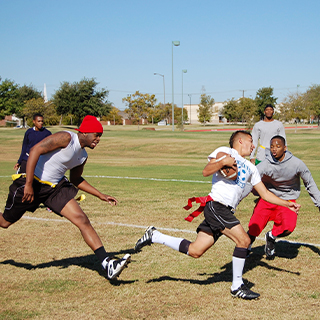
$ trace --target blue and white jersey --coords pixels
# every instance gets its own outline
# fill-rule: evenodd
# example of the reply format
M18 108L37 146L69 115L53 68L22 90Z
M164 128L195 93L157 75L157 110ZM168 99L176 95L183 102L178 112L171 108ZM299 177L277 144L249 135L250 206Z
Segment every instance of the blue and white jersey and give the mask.
M253 186L259 183L261 180L259 173L255 165L254 166L251 162L240 156L238 152L234 149L226 147L219 147L213 152L208 156L208 161L215 157L220 152L224 152L229 154L236 160L238 172L237 180L229 180L223 177L219 171L213 174L212 179L212 186L211 191L209 194L213 200L221 203L227 206L230 206L235 209L239 202L246 183L250 182Z

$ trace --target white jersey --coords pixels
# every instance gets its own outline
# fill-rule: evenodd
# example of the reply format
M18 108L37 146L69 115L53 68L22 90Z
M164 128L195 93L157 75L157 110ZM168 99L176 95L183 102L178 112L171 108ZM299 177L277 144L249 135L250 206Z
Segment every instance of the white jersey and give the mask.
M236 180L229 180L223 177L219 171L213 174L212 181L212 188L209 194L213 200L235 209L239 202L244 188L247 182L250 182L253 186L259 183L261 180L259 173L256 167L251 162L240 156L238 152L234 149L226 147L219 147L213 152L208 156L208 161L215 157L220 152L224 152L230 154L236 160L238 172L238 176Z
M68 146L64 148L60 148L56 150L40 156L34 172L34 175L43 181L47 181L56 184L63 178L67 170L69 170L84 163L88 156L86 150L83 148L81 148L77 133L67 131L71 136L71 140L68 145Z

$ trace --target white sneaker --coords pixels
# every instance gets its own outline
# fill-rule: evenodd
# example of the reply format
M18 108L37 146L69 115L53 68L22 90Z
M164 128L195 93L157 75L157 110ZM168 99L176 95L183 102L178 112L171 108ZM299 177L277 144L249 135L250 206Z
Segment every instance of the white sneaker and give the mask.
M120 275L120 274L127 265L131 262L131 258L130 254L127 254L121 259L114 260L114 259L108 261L107 265L105 269L107 273L107 277L109 280L114 279Z

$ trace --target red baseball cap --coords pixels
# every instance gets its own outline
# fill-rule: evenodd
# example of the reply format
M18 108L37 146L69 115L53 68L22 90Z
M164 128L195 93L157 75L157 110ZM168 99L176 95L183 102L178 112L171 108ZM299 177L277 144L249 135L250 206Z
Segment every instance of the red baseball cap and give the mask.
M95 116L94 116L89 115L85 116L79 128L78 129L74 129L76 130L83 133L103 133L103 129L102 125L97 119Z

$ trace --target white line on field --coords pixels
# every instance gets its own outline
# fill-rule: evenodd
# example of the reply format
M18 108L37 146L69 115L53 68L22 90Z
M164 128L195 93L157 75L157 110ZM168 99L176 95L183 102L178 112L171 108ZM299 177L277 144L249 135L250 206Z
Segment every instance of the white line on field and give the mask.
M160 181L169 182L179 182L198 183L211 183L211 181L204 181L190 180L170 179L150 178L136 177L132 177L124 176L126 177L118 176L113 176L95 175L83 175L84 178L99 178L116 179L120 179L139 180ZM0 178L11 178L11 176L0 176Z
M133 228L145 229L148 227L146 226L136 225L132 224L128 224L112 222L92 222L96 224L107 225L113 225L126 227ZM70 223L70 221L62 219L56 219L40 218L28 216L23 216L24 220L25 219L40 221L55 222ZM275 241L285 242L293 244L300 245L311 246L320 247L320 244L308 243L292 241L288 240L279 239ZM170 228L157 227L158 230L169 231L177 232L190 233L194 234L196 232L194 231L182 229ZM265 237L257 237L256 239L258 240L265 241Z
M189 180L171 179L150 178L134 177L127 177L113 176L95 175L85 175L83 177L103 178L119 179L123 179L142 180L158 181L175 182L179 182L204 183L211 183L211 181L205 181Z
M168 182L175 182L194 183L198 183L211 184L211 181L188 180L170 179L151 178L133 177L128 177L114 176L94 175L83 175L84 178L99 178L116 179L120 179L139 180L157 181ZM0 176L0 178L11 178L11 176ZM301 188L302 187L305 185L301 184Z

